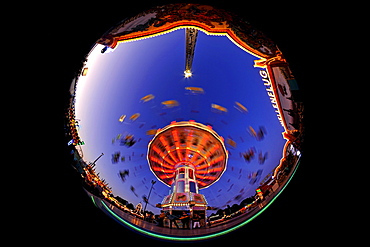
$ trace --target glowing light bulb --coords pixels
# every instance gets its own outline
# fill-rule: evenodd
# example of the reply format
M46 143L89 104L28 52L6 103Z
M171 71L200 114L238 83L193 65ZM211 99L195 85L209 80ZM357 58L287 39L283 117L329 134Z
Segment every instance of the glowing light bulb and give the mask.
M185 78L188 78L192 76L192 72L189 70L185 70L184 73Z

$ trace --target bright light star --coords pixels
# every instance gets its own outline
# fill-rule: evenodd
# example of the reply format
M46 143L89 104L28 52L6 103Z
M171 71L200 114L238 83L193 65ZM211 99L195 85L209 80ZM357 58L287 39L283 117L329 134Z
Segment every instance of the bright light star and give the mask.
M185 78L188 78L192 76L192 72L189 70L185 70L184 73Z

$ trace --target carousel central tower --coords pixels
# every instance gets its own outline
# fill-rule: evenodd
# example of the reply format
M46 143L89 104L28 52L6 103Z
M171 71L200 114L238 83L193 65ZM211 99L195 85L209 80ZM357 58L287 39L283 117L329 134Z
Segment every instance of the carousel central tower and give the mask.
M189 120L191 121L173 122L169 125L159 130L149 144L147 157L151 170L160 181L171 187L170 194L163 199L161 206L163 210L206 210L207 206L207 202L203 194L199 194L199 190L210 186L219 180L226 168L228 155L225 147L223 138L218 135L211 127Z

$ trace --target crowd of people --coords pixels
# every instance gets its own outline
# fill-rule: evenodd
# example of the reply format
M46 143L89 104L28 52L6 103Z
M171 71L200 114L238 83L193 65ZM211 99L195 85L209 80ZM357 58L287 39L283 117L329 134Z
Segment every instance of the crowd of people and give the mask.
M157 225L158 226L165 227L169 227L171 230L174 225L177 229L190 229L201 228L206 227L205 216L204 214L200 213L201 214L195 213L192 214L186 211L182 211L182 213L180 214L174 214L176 213L170 214L167 210L166 212L162 210L156 221Z

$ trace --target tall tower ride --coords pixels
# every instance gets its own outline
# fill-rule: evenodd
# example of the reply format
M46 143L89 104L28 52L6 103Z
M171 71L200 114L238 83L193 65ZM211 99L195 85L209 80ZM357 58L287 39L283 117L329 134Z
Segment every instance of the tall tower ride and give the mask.
M185 69L184 74L185 78L188 78L192 76L192 66L194 55L195 47L197 39L198 34L198 30L194 28L187 28L185 29L186 33L186 50Z

